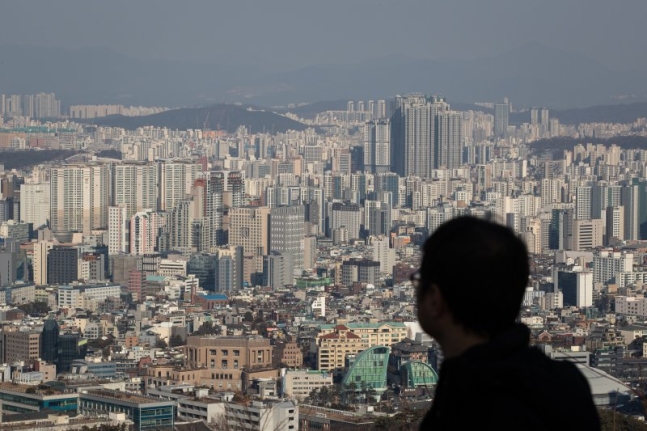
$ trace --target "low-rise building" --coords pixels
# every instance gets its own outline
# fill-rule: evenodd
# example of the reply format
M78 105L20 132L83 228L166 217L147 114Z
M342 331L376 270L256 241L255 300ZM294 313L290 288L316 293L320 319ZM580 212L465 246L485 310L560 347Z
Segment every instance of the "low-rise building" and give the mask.
M333 374L326 371L312 370L286 370L283 376L283 396L291 398L295 398L299 400L305 400L309 395L313 389L319 389L325 386L329 386L333 384Z

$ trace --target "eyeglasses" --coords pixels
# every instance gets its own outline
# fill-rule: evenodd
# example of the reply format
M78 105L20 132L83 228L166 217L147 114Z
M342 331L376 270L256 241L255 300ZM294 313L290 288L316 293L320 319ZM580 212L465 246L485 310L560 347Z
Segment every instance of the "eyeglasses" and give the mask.
M410 274L410 280L414 289L418 290L421 284L421 275L420 270L417 270Z

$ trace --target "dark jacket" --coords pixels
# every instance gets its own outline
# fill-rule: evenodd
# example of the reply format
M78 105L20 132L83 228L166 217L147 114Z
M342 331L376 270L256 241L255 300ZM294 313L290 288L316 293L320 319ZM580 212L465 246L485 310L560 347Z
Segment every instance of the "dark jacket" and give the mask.
M588 382L574 365L568 362L551 360L539 350L529 346L529 329L524 325L519 324L486 343L471 348L458 357L445 360L441 366L439 379L432 407L421 424L421 430L469 430L473 429L492 430L600 430L600 424Z

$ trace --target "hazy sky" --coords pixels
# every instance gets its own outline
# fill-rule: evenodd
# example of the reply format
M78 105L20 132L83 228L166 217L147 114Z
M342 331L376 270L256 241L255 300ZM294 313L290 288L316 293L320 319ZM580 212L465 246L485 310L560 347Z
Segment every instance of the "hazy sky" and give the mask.
M496 54L530 42L536 42L589 56L616 69L647 69L647 27L643 23L647 10L647 1L642 0L436 0L142 0L3 0L0 4L0 43L30 44L73 48L104 47L132 56L251 65L276 70L285 70L323 63L351 62L392 54L429 58L445 57L471 58Z

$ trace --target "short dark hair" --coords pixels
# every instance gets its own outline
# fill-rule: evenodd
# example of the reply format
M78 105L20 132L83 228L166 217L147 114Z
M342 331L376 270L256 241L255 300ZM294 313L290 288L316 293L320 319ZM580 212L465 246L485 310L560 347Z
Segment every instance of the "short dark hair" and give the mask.
M510 229L494 222L467 216L460 216L444 223L425 242L420 273L420 284L417 299L422 299L432 283L438 286L456 322L462 325L468 331L489 336L493 336L513 325L519 312L529 275L528 253L524 242Z

